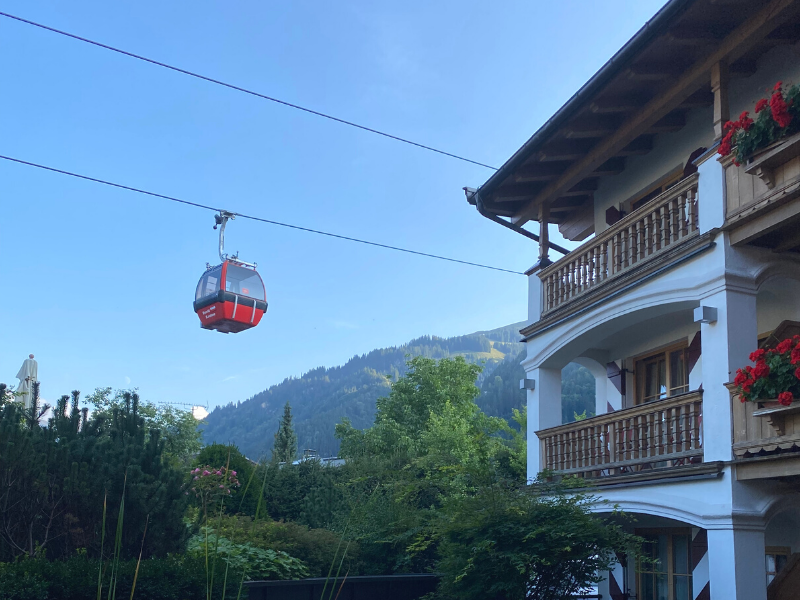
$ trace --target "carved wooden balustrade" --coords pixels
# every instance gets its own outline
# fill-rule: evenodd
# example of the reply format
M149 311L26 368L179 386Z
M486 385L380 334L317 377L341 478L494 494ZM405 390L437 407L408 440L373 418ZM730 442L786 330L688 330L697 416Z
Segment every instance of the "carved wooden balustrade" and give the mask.
M540 441L542 468L562 474L580 475L586 478L634 472L652 468L678 466L702 461L702 391L696 391L535 432Z
M627 215L612 226L539 273L542 283L542 316L579 297L603 283L632 270L698 233L698 174L693 174L643 206Z
M735 458L739 459L768 454L772 455L785 453L792 458L800 448L800 402L794 402L788 407L780 406L765 409L752 402L741 402L733 384L727 384L731 397L731 407L733 419L733 450Z

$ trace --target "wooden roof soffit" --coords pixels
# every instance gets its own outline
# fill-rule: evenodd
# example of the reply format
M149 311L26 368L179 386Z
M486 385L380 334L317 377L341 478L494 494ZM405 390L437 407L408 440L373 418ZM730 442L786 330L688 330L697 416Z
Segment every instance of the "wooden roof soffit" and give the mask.
M711 68L722 62L732 65L748 51L789 18L797 8L796 0L772 0L758 12L722 39L713 51L685 71L674 84L655 97L631 116L612 134L596 143L587 154L581 157L560 176L548 184L511 219L514 224L520 225L538 216L540 205L562 195L610 158L621 155L621 151L691 96L705 83L710 83ZM577 142L588 140L563 140Z

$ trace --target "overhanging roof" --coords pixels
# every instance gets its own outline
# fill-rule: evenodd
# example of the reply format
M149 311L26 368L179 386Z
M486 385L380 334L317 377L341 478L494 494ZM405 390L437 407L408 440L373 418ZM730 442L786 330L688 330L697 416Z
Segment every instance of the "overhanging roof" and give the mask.
M753 75L757 58L775 45L796 43L800 38L800 0L671 0L650 20L495 173L478 190L484 211L495 217L505 217L518 226L535 217L542 202L549 206L550 221L567 229L580 213L592 210L593 193L602 178L616 175L624 170L628 156L650 152L655 134L681 130L685 125L687 112L692 108L714 104L709 82L711 65L723 61L728 63L731 78Z

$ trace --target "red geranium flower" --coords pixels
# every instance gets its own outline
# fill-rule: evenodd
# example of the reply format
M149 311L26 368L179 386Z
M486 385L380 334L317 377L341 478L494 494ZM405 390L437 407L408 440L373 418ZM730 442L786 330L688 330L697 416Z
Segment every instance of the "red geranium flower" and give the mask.
M741 387L743 393L749 394L751 390L753 384L753 380L747 380L747 381L743 383Z
M745 131L749 130L750 126L754 123L753 119L749 118L749 111L745 111L740 114L738 122L741 128Z
M767 99L762 98L756 103L755 107L754 112L757 113L761 112L763 110L769 105Z
M793 400L793 395L790 391L781 392L778 396L778 401L781 405L786 406L790 406Z
M773 91L780 91L782 88L782 81L778 81L775 85L773 89Z
M789 351L792 346L792 339L785 339L776 346L776 351L782 354Z
M749 379L748 374L741 369L738 369L736 375L734 379L734 384L738 386L742 386ZM800 368L797 370L800 371Z
M780 90L774 92L770 99L770 106L773 119L781 128L785 128L791 123L792 117L788 111L788 106L784 99Z
M762 349L758 349L750 354L749 358L752 362L756 362L764 358L766 351L765 349L761 348Z
M754 368L753 373L756 379L764 378L768 376L770 372L770 367L763 361L759 361Z
M800 345L797 345L792 351L790 357L790 361L792 365L800 363Z

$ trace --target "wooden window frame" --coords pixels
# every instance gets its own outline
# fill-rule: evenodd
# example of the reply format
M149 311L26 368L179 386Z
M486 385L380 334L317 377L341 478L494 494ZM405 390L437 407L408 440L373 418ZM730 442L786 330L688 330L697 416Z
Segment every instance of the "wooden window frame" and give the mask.
M788 562L789 557L792 555L791 548L787 546L765 546L765 568L766 566L766 556L771 555L779 555L786 556ZM771 572L767 570L766 574L767 578L767 586L770 582L770 574L774 578L780 571Z
M665 399L658 397L645 401L644 396L645 374L643 367L645 361L657 360L663 356L666 364L666 398L674 397L689 391L688 349L690 344L688 338L677 342L674 342L638 355L632 358L634 381L634 406ZM670 360L670 354L678 350L683 350L683 358L686 384L680 386L684 390L672 394L669 383L671 379Z
M663 573L667 575L668 589L668 597L672 600L675 598L674 577L677 576L687 577L690 591L692 589L693 577L691 570L692 528L648 528L638 529L635 529L635 535L641 536L654 535L667 535L667 567L666 571L658 571L658 573ZM689 574L676 574L674 571L674 552L673 537L677 535L688 536L689 570ZM641 571L639 563L637 562L635 573L636 577L636 598L642 598L642 593L641 576L656 573L655 571Z
M644 188L623 202L622 205L627 213L633 212L671 187L681 181L684 170L683 166L679 165Z

